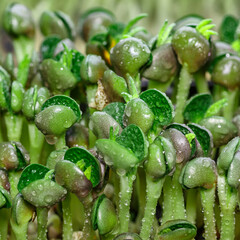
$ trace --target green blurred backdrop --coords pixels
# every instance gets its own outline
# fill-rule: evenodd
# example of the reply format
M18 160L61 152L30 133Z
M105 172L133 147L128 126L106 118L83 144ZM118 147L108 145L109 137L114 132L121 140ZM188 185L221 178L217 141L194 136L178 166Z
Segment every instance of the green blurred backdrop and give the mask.
M114 12L118 20L121 21L126 22L140 13L148 13L149 17L141 21L141 25L147 27L148 31L154 34L156 34L161 25L165 19L168 19L170 23L187 14L191 14L192 13L201 15L206 18L211 18L218 27L224 14L230 14L238 18L240 17L240 0L20 0L16 2L22 3L29 7L32 11L37 23L41 14L45 10L61 10L70 15L76 25L80 15L89 8L99 6L104 7ZM13 0L0 0L0 19L2 19L2 13L5 8Z

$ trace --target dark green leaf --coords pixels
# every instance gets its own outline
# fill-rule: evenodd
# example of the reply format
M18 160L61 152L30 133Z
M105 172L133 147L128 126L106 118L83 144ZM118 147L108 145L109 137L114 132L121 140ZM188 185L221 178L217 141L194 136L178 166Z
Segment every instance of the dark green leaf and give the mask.
M166 94L154 89L151 89L141 93L140 98L147 103L147 104L154 114L155 116L155 120L159 122L161 126L169 124L172 120L174 116L174 109L172 104L170 100L166 95Z
M83 148L78 147L74 147L67 150L64 156L64 159L72 162L76 164L80 161L83 160L83 167L81 168L82 172L85 172L91 165L91 170L90 179L89 179L92 183L93 187L95 187L99 184L100 180L100 169L98 161L96 159L90 152Z
M49 58L53 58L55 49L57 45L61 40L58 36L51 36L46 38L45 38L41 45L40 50L43 60Z
M106 198L105 194L103 194L99 196L95 202L93 208L91 217L93 230L97 230L98 228L97 223L98 225L97 220L97 216L99 207L104 198Z
M205 158L206 157L210 155L212 150L213 144L212 136L211 132L210 132L205 128L199 125L192 123L194 124L188 124L188 127L190 127L196 136L196 137L202 148L204 153Z
M21 193L23 189L29 185L31 183L37 180L42 179L43 179L46 174L49 170L49 169L42 165L38 164L32 164L30 165L24 169L19 180L18 185L17 187L19 192Z
M235 39L235 33L239 23L239 20L233 16L229 15L228 15L226 16L225 16L221 24L219 32L220 40L228 43L232 43Z
M75 114L77 118L77 120L78 122L81 118L81 112L79 106L76 101L69 97L62 95L57 95L53 97L52 97L45 101L45 102L42 106L42 110L51 106L61 105L64 106L71 108Z
M124 128L123 121L123 116L125 108L125 104L120 102L114 102L109 104L102 110L107 113L111 116L119 123L122 128Z
M191 98L190 98L186 104L183 114L184 118L189 121L192 122L197 123L202 119L204 118L205 114L212 103L212 97L211 95L207 93L202 93L204 94L199 94L195 95Z
M127 126L122 132L120 136L116 138L116 142L117 142L128 149L135 154L140 161L143 160L147 153L147 149L146 142L144 135L141 129L137 126L133 124Z

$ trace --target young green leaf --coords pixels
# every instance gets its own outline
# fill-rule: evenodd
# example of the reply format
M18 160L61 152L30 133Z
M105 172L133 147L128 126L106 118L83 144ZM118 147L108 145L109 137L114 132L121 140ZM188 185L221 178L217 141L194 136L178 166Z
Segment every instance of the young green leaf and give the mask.
M69 97L62 95L57 95L53 97L52 97L45 101L43 105L42 106L42 111L47 108L51 106L58 106L56 105L65 106L71 108L75 114L77 118L77 120L78 122L81 118L81 111L79 107L79 106L76 101Z
M150 89L141 93L140 97L143 101L147 103L148 107L151 109L155 116L155 120L160 123L161 127L162 126L169 124L172 120L174 116L174 109L172 103L168 97L167 98L166 94L154 89Z
M86 178L87 177L91 178L89 179L92 183L93 187L95 187L99 184L100 180L100 167L98 162L96 159L90 152L83 148L79 147L74 147L67 150L64 156L64 159L74 163L78 165L78 166L82 171L83 172L87 174Z
M206 112L209 108L212 103L212 97L211 95L207 93L202 93L204 94L199 94L195 95L187 101L185 108L183 112L183 115L186 120L197 123L206 116L205 115Z
M204 118L207 118L212 116L217 115L220 110L227 105L227 99L222 99L218 101L211 105L207 110L204 116Z

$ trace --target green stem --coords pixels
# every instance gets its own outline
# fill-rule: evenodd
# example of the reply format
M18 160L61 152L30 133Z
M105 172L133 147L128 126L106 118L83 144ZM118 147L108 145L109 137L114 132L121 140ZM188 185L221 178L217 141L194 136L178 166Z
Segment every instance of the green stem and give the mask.
M21 171L15 172L17 171L11 170L13 171L8 171L8 177L10 185L10 192L13 199L18 193L17 184L18 186L19 179L21 175Z
M38 236L37 240L47 240L47 230L48 214L48 210L47 208L43 208L37 207L37 216L38 232Z
M201 198L202 208L203 206L204 220L204 227L205 231L204 236L205 240L217 240L216 233L215 219L214 212L215 193L215 186L211 189L200 189Z
M5 120L5 124L6 124L8 140L11 141L17 141L19 142L21 137L22 131L23 121L23 117L21 115L17 115L9 113L6 113L4 116Z
M208 83L205 77L205 71L199 70L201 71L199 71L194 74L194 78L198 94L199 93L210 93L208 86Z
M226 105L223 109L223 115L226 119L231 121L233 117L235 109L236 103L238 106L238 88L233 89L235 90L230 90L224 91L224 96L227 100L227 107Z
M71 202L71 196L69 192L66 196L66 197L62 202L63 221L63 240L72 240L73 231L72 226L72 219Z
M31 122L29 123L28 124L29 137L30 145L30 155L31 163L37 163L39 162L39 158L41 154L42 149L44 141L44 136L38 129L35 124L36 123Z
M7 239L8 231L8 222L10 215L10 210L5 208L1 208L3 209L0 209L0 240L5 240Z
M95 232L94 231L92 227L91 215L93 203L92 195L90 194L82 201L84 208L84 217L85 215L83 230L82 229L83 234L82 234L83 236L81 240L92 240L96 238Z
M173 175L172 180L172 186L168 186L173 188L173 195L174 213L174 219L186 219L185 203L184 202L183 190L181 184L179 183L179 179L182 168L182 164L177 164L176 167L176 169Z
M27 240L28 223L29 222L19 225L12 219L10 221L12 231L14 235L15 239L16 240Z
M32 55L32 54L34 47L34 42L33 40L29 38L24 36L21 36L13 40L14 49L16 56L18 64L19 63L22 61L27 53L30 58ZM23 86L25 86L24 84Z
M146 202L146 191L143 191L143 189L146 189L146 176L145 172L143 168L138 168L137 172L136 185L136 190L138 202L138 214L136 220L136 226L139 231L140 229L141 221L144 215L144 208L141 206L145 206Z
M128 231L130 216L130 204L133 187L133 183L135 179L136 175L136 168L134 171L125 175L121 176L120 177L120 195L119 214L120 229L119 233L129 232Z
M186 219L186 215L185 206L182 187L179 182L179 177L181 172L182 166L182 164L176 164L176 169L172 177L166 177L165 183L163 189L164 194L163 203L163 214L162 223L165 223L166 221L178 219Z
M190 74L185 66L182 66L181 72L180 73L180 77L178 86L178 90L176 100L177 100L176 104L175 117L175 122L182 123L183 123L183 112L188 96L191 83L192 79L192 75Z
M63 134L62 135L58 137L57 142L56 141L55 146L56 150L64 148L66 146L65 133Z
M167 221L175 219L174 218L174 217L172 209L173 204L172 191L171 185L172 181L170 176L166 176L165 181L163 187L163 211L162 219L161 221L163 225Z
M221 235L220 240L234 240L235 238L235 217L234 217L236 205L237 205L237 193L236 189L233 188L228 185L227 181L226 176L223 176L219 175L218 178L218 195L220 204L221 212Z
M197 195L197 189L188 189L186 193L186 208L187 220L194 224L196 223L197 211L197 203L196 199Z
M147 193L145 210L144 217L142 221L142 226L140 234L140 236L142 239L143 240L148 240L150 236L153 223L156 211L156 208L158 200L159 199L161 194L162 188L164 182L164 178L157 181L153 181L153 179L148 175L146 175L146 184L147 186L146 191Z

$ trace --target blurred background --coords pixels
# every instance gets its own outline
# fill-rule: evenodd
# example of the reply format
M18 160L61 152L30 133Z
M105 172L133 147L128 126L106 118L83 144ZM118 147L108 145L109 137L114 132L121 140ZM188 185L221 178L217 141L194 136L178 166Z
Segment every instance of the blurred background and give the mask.
M15 2L23 3L32 10L33 16L37 25L41 13L45 10L60 10L70 15L75 24L77 24L78 20L82 13L90 8L100 6L109 9L115 14L118 21L126 22L140 13L147 13L149 17L140 21L141 26L146 27L151 34L156 34L161 26L165 19L168 19L170 23L187 14L199 14L206 18L212 18L214 23L217 25L217 29L224 15L229 14L239 18L240 16L240 0L20 0ZM0 26L2 21L2 15L3 11L8 4L15 1L4 0L0 0ZM41 40L41 34L37 35Z

